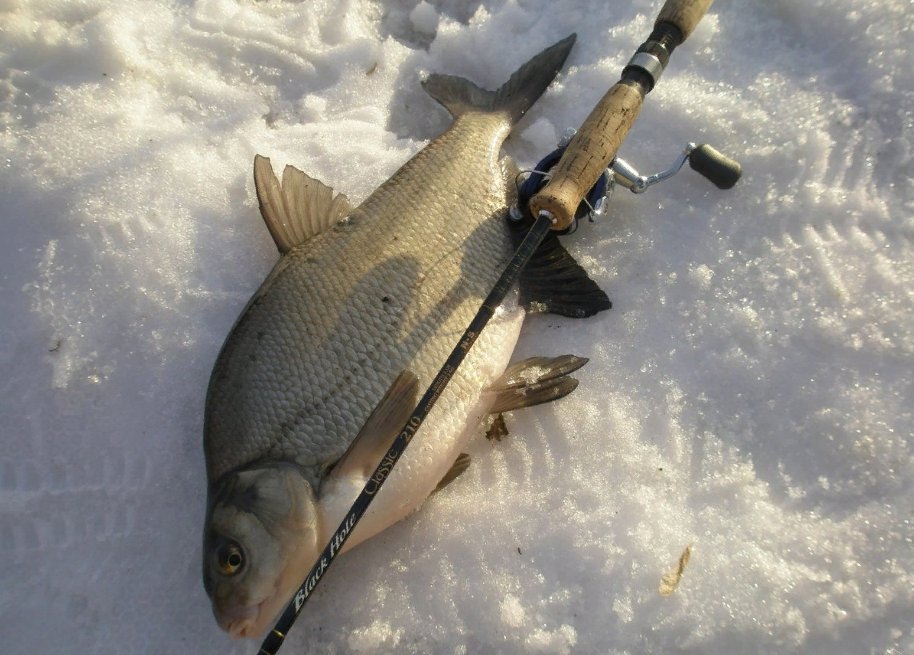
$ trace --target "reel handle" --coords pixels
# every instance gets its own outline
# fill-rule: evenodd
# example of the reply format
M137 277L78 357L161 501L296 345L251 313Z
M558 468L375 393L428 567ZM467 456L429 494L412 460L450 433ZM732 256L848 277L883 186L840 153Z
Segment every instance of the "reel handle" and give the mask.
M719 188L724 190L732 188L741 177L742 169L740 164L708 144L701 144L690 153L688 160L691 168L705 177Z
M553 219L553 230L564 230L570 226L579 203L611 162L640 112L644 97L656 84L674 49L690 35L714 0L667 0L659 13L651 36L639 49L623 71L620 81L610 88L586 119L554 169L549 183L530 200L530 210L535 217L546 211Z

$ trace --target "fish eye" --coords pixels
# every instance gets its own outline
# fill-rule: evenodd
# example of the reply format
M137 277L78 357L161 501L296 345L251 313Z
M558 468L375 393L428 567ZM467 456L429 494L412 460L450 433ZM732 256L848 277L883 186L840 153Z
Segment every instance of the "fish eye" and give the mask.
M226 576L232 576L238 573L244 565L245 561L244 555L239 545L234 542L229 542L220 546L216 552L216 562L219 573Z

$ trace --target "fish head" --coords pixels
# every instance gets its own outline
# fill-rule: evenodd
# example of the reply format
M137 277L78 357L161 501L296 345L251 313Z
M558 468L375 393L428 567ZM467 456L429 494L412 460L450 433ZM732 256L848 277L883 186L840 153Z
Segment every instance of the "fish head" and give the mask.
M303 575L313 563L318 553L317 535L318 521L313 490L297 468L288 464L275 464L229 473L212 486L204 534L203 561L204 586L212 601L213 612L220 626L234 638L257 637L271 627L301 583Z

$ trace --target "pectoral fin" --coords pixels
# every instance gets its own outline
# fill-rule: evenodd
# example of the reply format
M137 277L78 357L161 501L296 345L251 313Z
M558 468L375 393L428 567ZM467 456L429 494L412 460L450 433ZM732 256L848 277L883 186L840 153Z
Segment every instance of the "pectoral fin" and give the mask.
M333 189L289 164L285 167L281 184L276 176L268 158L257 155L254 162L254 174L255 186L262 216L281 254L302 243L327 229L349 213L350 207L347 197L342 194L334 194Z
M418 380L414 373L405 369L396 379L371 414L351 445L327 475L345 477L352 475L367 477L373 471L389 448L415 408L418 391Z
M442 490L467 470L470 464L471 460L470 456L465 453L461 453L447 473L442 478L432 493L436 493Z
M529 358L516 363L508 368L502 376L488 390L496 394L495 400L489 412L494 414L518 409L556 400L570 394L577 386L579 381L566 375L583 366L589 360L573 355L566 355L553 358L539 357Z

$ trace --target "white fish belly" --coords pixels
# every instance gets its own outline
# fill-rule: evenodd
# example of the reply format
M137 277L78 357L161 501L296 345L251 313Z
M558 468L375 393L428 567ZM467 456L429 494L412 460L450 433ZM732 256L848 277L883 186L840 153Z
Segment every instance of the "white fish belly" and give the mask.
M518 338L524 315L512 294L487 325L409 445L346 545L346 550L371 537L415 511L433 491L471 439L481 435L481 424L492 404L493 395L486 391L502 374L507 367ZM320 502L325 530L322 540L327 540L343 520L367 480L363 477L354 476L346 479L331 478L321 490ZM454 336L454 346L459 338L460 334Z

